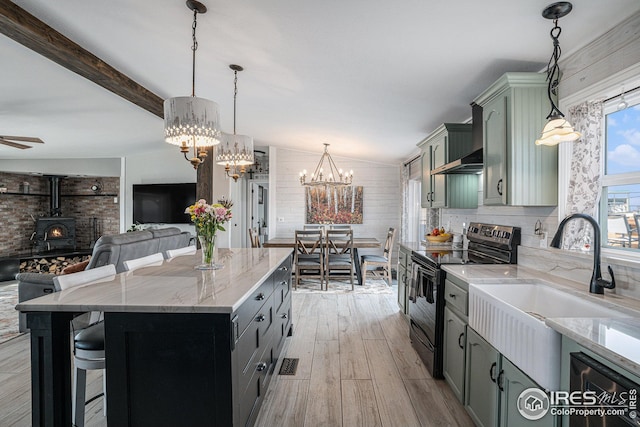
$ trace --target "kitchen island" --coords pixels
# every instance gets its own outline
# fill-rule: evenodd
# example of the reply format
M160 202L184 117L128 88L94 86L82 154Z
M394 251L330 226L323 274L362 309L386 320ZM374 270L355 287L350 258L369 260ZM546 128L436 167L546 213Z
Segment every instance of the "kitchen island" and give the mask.
M213 271L194 270L194 266L200 264L200 254L173 258L162 265L120 274L90 286L74 288L21 303L16 309L27 313L27 322L31 330L32 414L33 425L71 425L71 346L70 321L79 314L89 311L104 311L106 360L107 416L108 424L121 426L202 425L253 425L286 337L291 330L291 249L217 249L217 261L224 264L224 269Z

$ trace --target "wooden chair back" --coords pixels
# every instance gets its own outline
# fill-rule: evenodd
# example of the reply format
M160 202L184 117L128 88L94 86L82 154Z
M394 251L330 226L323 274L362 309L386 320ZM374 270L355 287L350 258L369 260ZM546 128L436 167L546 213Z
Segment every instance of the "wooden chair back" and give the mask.
M255 228L250 228L248 229L250 242L252 248L260 248L261 244L258 232L259 231Z

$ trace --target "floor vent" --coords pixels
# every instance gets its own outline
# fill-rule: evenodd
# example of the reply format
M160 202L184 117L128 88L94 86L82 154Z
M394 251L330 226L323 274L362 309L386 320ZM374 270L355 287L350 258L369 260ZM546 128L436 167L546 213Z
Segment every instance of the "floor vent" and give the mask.
M295 375L296 373L297 368L299 360L298 358L284 358L279 372L279 375Z

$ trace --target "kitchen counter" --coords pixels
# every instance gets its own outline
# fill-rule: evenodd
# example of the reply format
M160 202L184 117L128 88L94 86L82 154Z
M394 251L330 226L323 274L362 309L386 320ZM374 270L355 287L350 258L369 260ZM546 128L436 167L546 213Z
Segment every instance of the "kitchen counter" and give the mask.
M236 310L246 299L291 253L291 249L223 249L217 249L217 259L225 264L224 269L207 271L193 269L202 262L200 253L190 256L181 256L165 261L161 267L144 268L131 272L119 274L91 286L74 288L23 302L17 305L16 309L25 312L76 312L99 311L107 312L190 313L230 313Z
M624 318L545 318L546 325L592 351L635 374L640 376L640 301L629 297L622 297L605 290L605 295L596 295L588 292L588 283L582 283L554 276L526 267L500 264L502 265L446 265L442 267L446 272L468 283L507 283L515 279L534 279L583 299L588 300L619 311Z
M249 248L244 249L217 249L216 261L225 265L223 269L203 271L193 268L201 263L201 254L176 257L161 264L115 275L90 286L72 288L21 303L16 307L26 314L31 337L32 417L33 425L71 425L72 398L71 387L71 320L78 314L89 311L103 312L107 387L107 415L110 425L253 425L287 336L291 331L291 248Z

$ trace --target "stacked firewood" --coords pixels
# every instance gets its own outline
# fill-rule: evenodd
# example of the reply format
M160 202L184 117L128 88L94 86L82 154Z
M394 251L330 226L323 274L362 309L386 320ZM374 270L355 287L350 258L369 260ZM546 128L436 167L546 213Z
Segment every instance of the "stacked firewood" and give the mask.
M47 273L60 274L65 267L84 261L90 258L89 254L84 256L67 257L61 256L53 258L37 258L20 262L20 272Z

